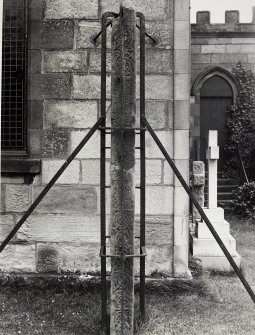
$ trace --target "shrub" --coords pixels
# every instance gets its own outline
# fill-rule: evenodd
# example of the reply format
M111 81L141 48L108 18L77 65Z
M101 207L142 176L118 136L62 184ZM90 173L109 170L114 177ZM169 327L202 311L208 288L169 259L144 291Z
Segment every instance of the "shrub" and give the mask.
M240 157L238 153L238 148L239 148L243 163L249 178L254 178L253 172L254 164L255 140L255 93L254 89L255 85L255 74L248 70L239 62L235 69L233 69L233 73L239 85L239 98L235 105L230 105L227 109L228 114L227 123L227 142L225 148L226 160L224 169L226 173L231 176L240 176Z
M246 183L239 187L234 191L233 192L233 202L235 209L236 213L244 216L253 219L255 218L255 182L249 182L251 183Z

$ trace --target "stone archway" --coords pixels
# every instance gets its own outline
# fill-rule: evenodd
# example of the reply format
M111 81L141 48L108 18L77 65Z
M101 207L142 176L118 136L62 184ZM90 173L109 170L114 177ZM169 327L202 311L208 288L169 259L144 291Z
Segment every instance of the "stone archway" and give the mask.
M226 111L226 107L231 104L236 102L239 90L238 88L238 84L235 78L231 73L224 69L219 67L215 67L206 70L198 75L192 86L191 94L193 97L191 108L191 155L193 160L201 160L205 161L205 155L207 144L207 138L208 130L212 129L218 130L219 138L219 143L221 154L221 161L219 161L219 168L224 159L223 150L225 143L225 133Z

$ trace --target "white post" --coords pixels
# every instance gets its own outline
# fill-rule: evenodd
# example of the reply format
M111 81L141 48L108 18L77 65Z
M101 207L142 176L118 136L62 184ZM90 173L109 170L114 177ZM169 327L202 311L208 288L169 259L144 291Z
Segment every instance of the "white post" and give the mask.
M208 141L207 160L208 158L208 209L217 208L217 165L219 157L218 137L218 131L216 130L209 130Z

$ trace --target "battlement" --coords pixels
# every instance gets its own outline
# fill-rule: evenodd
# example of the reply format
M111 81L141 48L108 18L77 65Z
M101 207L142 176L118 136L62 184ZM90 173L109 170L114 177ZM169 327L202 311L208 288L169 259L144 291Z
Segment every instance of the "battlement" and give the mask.
M202 32L211 33L232 32L251 33L255 33L255 7L252 8L252 23L240 23L240 16L238 10L231 10L225 11L225 23L221 23L213 24L210 21L210 11L201 11L197 12L196 17L196 23L191 25L192 33L204 33Z

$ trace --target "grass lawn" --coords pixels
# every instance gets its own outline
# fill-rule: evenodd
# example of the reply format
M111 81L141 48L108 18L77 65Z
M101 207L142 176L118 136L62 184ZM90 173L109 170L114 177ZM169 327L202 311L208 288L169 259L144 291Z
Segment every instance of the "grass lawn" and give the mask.
M204 273L203 276L190 281L164 281L160 284L148 283L147 292L147 319L145 323L141 324L138 317L135 322L137 335L158 334L183 334L187 335L222 334L226 335L231 334L255 334L255 306L236 275L229 275ZM2 278L0 282L0 335L24 334L28 335L40 334L77 335L100 335L100 286L97 279L84 282L73 279L53 279L46 282L41 279L26 282L19 278L10 279ZM226 218L231 224L232 235L237 239L237 250L243 258L243 272L251 286L255 291L255 222L245 222L234 217Z

